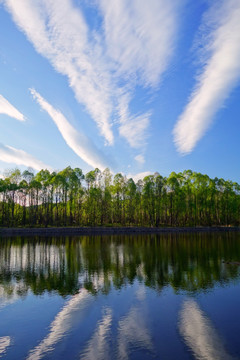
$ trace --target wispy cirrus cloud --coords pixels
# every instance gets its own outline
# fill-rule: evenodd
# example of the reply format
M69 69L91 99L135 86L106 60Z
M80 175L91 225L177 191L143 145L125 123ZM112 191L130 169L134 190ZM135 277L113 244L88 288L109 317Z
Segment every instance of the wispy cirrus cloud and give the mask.
M138 155L134 157L136 158L134 158L139 164L143 165L145 163L145 159L143 155L141 154Z
M79 8L73 6L72 1L66 0L62 0L61 3L51 0L38 0L34 1L28 0L22 0L21 3L14 0L5 0L4 2L7 8L12 15L15 22L18 26L26 35L37 51L51 62L56 71L68 77L69 84L73 90L78 101L84 105L89 113L96 122L99 128L101 133L109 144L113 144L113 134L111 129L110 118L112 110L112 87L110 74L106 68L105 63L101 61L101 54L102 50L99 46L97 41L90 32L83 16Z
M0 114L2 114L7 115L20 121L24 121L25 119L23 114L18 110L5 98L0 94Z
M104 21L104 28L108 55L114 60L117 74L125 77L136 82L141 83L145 86L157 86L163 73L166 69L173 52L175 43L178 25L178 15L179 1L175 0L167 2L163 0L133 0L129 2L128 0L117 0L109 2L108 0L100 0L99 5L103 15Z
M190 153L209 127L212 122L214 116L240 80L240 4L239 0L223 0L216 4L205 14L203 23L205 44L203 44L206 52L202 71L197 80L197 84L184 111L178 120L173 131L175 143L178 151L183 154Z
M112 123L118 124L120 135L125 138L131 147L135 147L144 140L145 144L147 137L147 130L150 120L150 112L133 116L128 109L129 102L134 95L136 86L151 87L156 87L159 83L164 72L167 68L174 49L178 25L178 14L179 0L173 0L169 3L162 0L149 0L146 4L145 0L116 0L112 2L104 0L92 4L98 12L100 21L99 29L91 29L83 15L81 8L82 4L74 5L71 0L62 0L61 4L52 0L22 0L21 3L14 0L4 0L3 2L18 26L22 30L38 52L50 61L56 71L68 77L69 83L75 94L77 100L84 105L100 130L101 135L105 137L106 143L112 145L114 141ZM118 114L118 109L122 102L121 93L128 94L127 112L123 115L121 110Z
M130 95L129 94L125 94L120 97L118 109L119 117L119 132L121 136L125 138L131 147L134 148L144 147L146 144L147 135L147 131L150 120L151 113L151 112L136 116L131 116L129 112L129 107L128 107Z
M178 25L178 15L179 1L166 2L163 0L151 0L147 2L143 0L133 0L130 2L126 0L117 0L110 2L107 0L100 0L99 5L101 11L103 15L104 23L103 27L105 35L107 53L113 62L114 74L119 81L120 78L124 85L121 94L118 98L119 134L126 139L128 143L131 147L136 148L146 145L151 115L150 111L143 114L136 115L132 115L129 110L129 104L134 94L134 89L136 85L147 87L156 87L159 83L164 72L168 66L174 49Z
M98 167L100 170L104 170L107 166L107 161L103 157L98 149L94 145L89 138L82 134L77 131L68 121L65 117L60 111L56 109L50 104L34 89L30 89L31 94L41 107L44 111L45 110L52 119L56 125L63 138L69 147L83 160L88 164L94 168Z
M17 165L21 165L25 166L30 167L37 170L46 169L52 170L52 168L41 161L37 159L23 150L14 148L14 147L6 145L4 145L0 143L0 157L1 161L8 163L12 163Z

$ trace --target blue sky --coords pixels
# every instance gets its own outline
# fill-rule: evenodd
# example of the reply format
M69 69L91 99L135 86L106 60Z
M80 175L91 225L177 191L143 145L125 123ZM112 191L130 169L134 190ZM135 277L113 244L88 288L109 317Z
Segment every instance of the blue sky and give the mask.
M113 173L122 172L129 176L158 172L164 176L187 169L240 182L239 150L240 110L240 0L201 1L185 0L95 0L62 0L58 2L53 0L0 0L0 172L17 166L23 169L29 166L37 170L47 167L51 170L59 170L69 165L82 168L85 173L96 167L102 169L109 167Z

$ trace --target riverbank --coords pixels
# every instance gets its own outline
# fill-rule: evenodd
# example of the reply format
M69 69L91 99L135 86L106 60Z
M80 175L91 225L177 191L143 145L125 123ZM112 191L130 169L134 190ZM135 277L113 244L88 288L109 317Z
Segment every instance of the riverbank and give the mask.
M19 235L26 236L52 236L75 235L99 235L130 234L153 233L155 234L160 233L178 233L209 232L219 232L236 231L240 231L240 227L225 227L220 227L158 227L160 228L152 227L88 227L59 227L37 228L0 228L0 236L15 236Z

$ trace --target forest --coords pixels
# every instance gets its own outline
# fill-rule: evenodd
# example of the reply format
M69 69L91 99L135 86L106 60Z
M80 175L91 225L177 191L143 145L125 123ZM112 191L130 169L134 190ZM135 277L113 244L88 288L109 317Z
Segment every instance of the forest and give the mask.
M178 173L173 172L167 177L162 176L157 172L136 182L120 173L113 175L108 168L103 171L97 169L90 171L84 175L81 169L77 168L73 169L69 166L63 170L51 172L47 170L41 170L35 174L31 169L21 171L17 169L8 170L3 178L0 178L0 227L7 227L90 226L144 226L149 227L172 226L238 226L240 222L240 184L231 181L217 178L212 179L207 175L188 170Z

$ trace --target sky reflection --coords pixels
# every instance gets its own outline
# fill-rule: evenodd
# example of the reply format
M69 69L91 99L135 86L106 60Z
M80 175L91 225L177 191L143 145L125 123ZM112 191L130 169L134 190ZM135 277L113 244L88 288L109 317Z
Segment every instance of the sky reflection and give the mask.
M238 339L240 319L239 305L237 301L240 295L240 267L222 262L227 259L237 262L240 258L240 234L191 234L187 236L183 234L178 236L134 236L43 238L26 238L2 239L0 250L0 357L29 360L78 358L85 360L104 360L112 359L121 360L150 359L154 358L180 360L192 358L199 360L232 360L231 354L240 358ZM207 317L195 300L201 294L204 298L204 304L209 304ZM215 329L210 319L214 319L219 326ZM221 306L215 306L221 293ZM224 333L224 343L220 337Z

